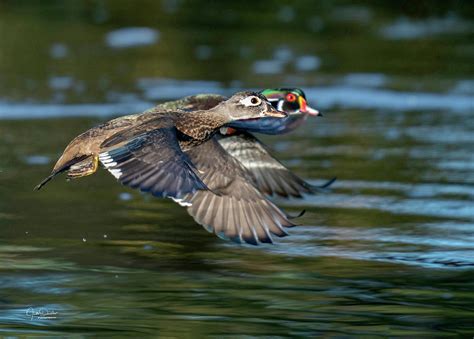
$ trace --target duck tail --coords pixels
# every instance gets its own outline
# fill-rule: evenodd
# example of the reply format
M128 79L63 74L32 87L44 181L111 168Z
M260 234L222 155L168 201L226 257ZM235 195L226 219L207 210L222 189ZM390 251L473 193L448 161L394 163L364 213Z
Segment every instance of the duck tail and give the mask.
M53 171L50 175L43 180L36 186L35 186L34 190L37 191L39 190L52 179L61 172L55 171Z
M68 164L64 166L57 170L53 170L51 174L43 180L36 186L35 186L34 190L37 191L39 190L46 184L56 176L61 173L67 170L71 167L72 164Z
M56 176L59 174L68 170L75 164L87 158L87 155L84 155L73 159L69 161L61 167L53 170L50 175L40 182L34 189L36 191L40 190L40 189Z

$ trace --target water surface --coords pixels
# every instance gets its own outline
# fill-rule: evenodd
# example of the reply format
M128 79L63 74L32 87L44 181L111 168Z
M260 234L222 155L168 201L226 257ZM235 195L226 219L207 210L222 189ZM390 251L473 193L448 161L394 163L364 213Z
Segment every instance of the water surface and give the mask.
M355 6L348 2L299 2L290 6L283 2L208 3L201 1L124 2L118 1L16 3L0 2L0 236L0 335L100 336L111 337L158 335L169 337L284 336L451 336L472 337L474 330L474 128L473 11L467 2L421 3L417 6L384 4ZM70 183L59 177L38 193L31 190L48 172L67 143L78 133L113 116L142 111L155 103L191 94L209 92L229 95L239 89L298 85L305 90L311 103L325 112L324 118L314 118L293 134L282 137L262 137L286 165L315 185L337 176L332 192L288 201L274 200L288 212L307 211L287 237L273 245L251 246L230 244L206 232L172 201L154 199L121 186L105 172Z

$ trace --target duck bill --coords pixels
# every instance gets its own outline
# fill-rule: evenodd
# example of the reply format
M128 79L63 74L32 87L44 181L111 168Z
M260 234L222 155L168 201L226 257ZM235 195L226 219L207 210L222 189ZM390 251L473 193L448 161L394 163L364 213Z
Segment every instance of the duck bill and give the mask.
M299 100L300 108L300 112L310 115L315 116L323 116L322 113L315 109L309 106L306 101L303 97L300 97Z
M267 109L264 113L265 118L266 117L279 118L284 118L288 117L288 113L281 111L280 111L275 108L270 104L267 105Z

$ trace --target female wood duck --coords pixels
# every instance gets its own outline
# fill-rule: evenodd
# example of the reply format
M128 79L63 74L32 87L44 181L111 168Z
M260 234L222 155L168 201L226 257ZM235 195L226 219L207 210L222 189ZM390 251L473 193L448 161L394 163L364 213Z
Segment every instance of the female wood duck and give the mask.
M178 109L152 109L142 115L130 116L122 120L113 120L89 131L78 137L82 141L82 145L77 142L73 146L77 153L64 156L63 165L56 169L42 184L58 173L67 170L72 166L98 152L98 158L105 168L123 184L160 197L169 197L184 206L192 207L206 228L212 230L221 237L257 245L260 242L272 242L271 235L283 236L287 234L283 227L295 226L282 211L265 197L254 185L251 175L230 155L224 150L213 136L223 126L232 127L235 121L240 123L266 117L283 118L288 114L277 110L260 94L252 92L241 92L207 110L186 111ZM105 133L108 137L100 144L97 152L87 141L97 135L102 138Z
M236 110L229 102L239 105L243 102L252 105L252 100L265 101L261 95L247 93L247 97L236 100L236 95L227 100L219 95L199 95L160 105L141 114L117 118L89 130L74 139L68 146L55 166L51 175L38 185L37 190L58 173L68 171L68 178L82 177L94 173L98 166L98 159L123 184L160 196L170 197L186 207L196 221L220 236L249 243L271 242L271 234L282 236L287 235L282 226L289 227L293 225L282 212L261 194L275 194L286 196L299 196L303 193L312 192L314 188L296 176L268 154L263 145L250 134L234 133L206 141L221 123L220 130L227 134L236 127L245 128L246 122L253 129L258 130L257 120L268 120L274 124L276 120L281 120L281 111L275 115L275 110L255 116L261 119L249 119L249 115L230 114L237 117L223 125L224 120L211 117L216 109ZM264 167L241 166L256 157L257 161L272 168L275 180L266 175Z
M321 114L307 104L305 94L301 89L293 88L281 88L279 89L266 89L260 92L266 97L273 106L284 110L289 115L286 119L264 118L253 121L245 121L246 130L224 127L220 129L220 136L216 136L219 140L220 144L255 176L256 183L263 193L270 195L278 195L284 197L302 197L302 193L314 193L326 188L334 182L335 178L320 186L313 186L296 176L271 155L264 145L254 136L248 132L248 130L272 134L280 134L290 132L304 122L308 115L317 116ZM56 163L50 176L41 182L35 189L39 189L56 175L67 170L67 179L73 179L94 174L98 168L99 159L98 155L103 142L117 133L154 118L156 114L164 110L174 110L179 109L190 111L210 109L227 99L223 96L215 94L198 94L174 101L163 103L143 113L119 117L90 129L72 140ZM234 121L234 127L244 128L243 123Z

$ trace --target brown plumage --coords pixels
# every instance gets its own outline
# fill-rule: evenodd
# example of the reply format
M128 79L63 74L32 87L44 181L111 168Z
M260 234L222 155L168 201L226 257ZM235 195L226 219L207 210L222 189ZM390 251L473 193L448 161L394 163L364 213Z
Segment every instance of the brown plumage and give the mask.
M303 194L311 194L326 187L316 187L309 184L289 170L280 162L272 156L266 146L250 133L244 131L240 131L230 135L223 136L219 135L215 137L223 148L234 158L238 160L241 164L249 173L259 191L268 195L276 195L288 198L289 197L301 198Z
M236 120L241 121L269 116L284 117L283 113L276 110L260 95L250 92L239 93L210 109L194 111L153 109L140 115L115 119L83 133L70 143L54 168L51 176L40 184L39 188L56 174L65 171L81 173L81 168L85 169L82 174L87 175L91 170L96 171L97 156L106 169L123 184L160 197L168 197L185 206L196 221L220 236L239 242L254 244L261 242L272 242L271 235L283 236L287 234L283 228L294 226L280 209L266 199L256 186L251 173L244 168L240 162L227 153L213 136L222 126Z
M141 130L135 126L142 126L146 123L161 116L164 112L176 110L180 109L185 110L207 110L214 107L225 100L225 97L218 95L197 95L178 100L158 105L140 114L130 115L119 117L94 127L81 134L72 140L66 147L63 153L54 166L51 174L40 183L35 189L39 190L48 182L58 174L67 171L67 175L68 179L74 179L90 175L96 172L98 168L98 158L103 142L120 133L133 127L134 132ZM184 130L188 125L190 129L196 123L191 120L192 116L185 116L189 119L185 126L180 125Z
M98 168L98 157L101 147L109 146L103 142L108 139L108 144L119 138L123 140L131 138L133 131L144 129L148 121L152 120L167 110L181 109L186 111L207 110L214 107L226 99L222 96L213 94L201 94L187 97L182 99L161 104L140 114L124 116L99 125L83 133L74 139L66 148L63 154L57 162L50 176L37 186L38 190L57 174L66 171L68 179L74 179L93 174ZM220 145L244 166L251 174L255 183L261 192L270 195L278 195L284 197L302 197L302 194L309 194L325 190L335 179L330 180L322 186L312 186L294 174L272 156L268 149L253 135L244 131L234 131L233 133L217 135ZM292 124L295 119L301 120L302 114L296 110L290 112L292 119L288 119L288 124ZM181 122L189 129L196 125L196 121L191 121L191 115ZM281 101L272 101L273 106L280 105ZM284 100L283 96L280 100Z
M230 239L236 242L244 242L256 245L259 242L272 243L272 234L281 237L287 235L283 227L290 227L294 226L283 212L265 197L253 183L253 179L251 175L239 162L223 149L218 140L214 138L186 152L198 171L203 182L208 186L209 190L200 190L185 197L184 201L190 204L187 208L189 214L209 231L223 238Z

